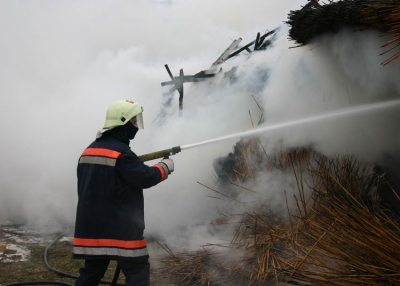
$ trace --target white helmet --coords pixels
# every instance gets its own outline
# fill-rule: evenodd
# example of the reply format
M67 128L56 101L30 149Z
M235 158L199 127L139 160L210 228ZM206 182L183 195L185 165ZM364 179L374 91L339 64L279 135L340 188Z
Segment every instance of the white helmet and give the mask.
M111 104L108 109L106 115L106 120L102 130L106 131L115 127L124 125L133 118L136 117L137 121L138 128L144 129L144 125L142 113L144 108L139 104L131 100L118 100Z

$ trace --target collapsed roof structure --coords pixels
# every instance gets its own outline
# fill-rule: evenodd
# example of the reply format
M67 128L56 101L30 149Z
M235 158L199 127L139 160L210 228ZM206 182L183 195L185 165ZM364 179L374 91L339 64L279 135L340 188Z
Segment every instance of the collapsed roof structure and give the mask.
M213 222L216 228L222 228L237 222L231 241L224 244L213 244L194 253L176 254L166 247L170 257L164 260L166 267L161 269L162 277L169 276L173 280L193 285L377 285L400 285L399 265L400 233L400 202L398 172L389 172L373 164L366 165L351 157L337 158L328 158L311 150L301 149L283 150L272 156L266 153L258 138L241 140L227 157L216 160L216 164L221 166L220 176L226 176L226 182L235 186L237 192L215 190L216 196L238 204L238 192L254 192L242 185L246 180L254 180L256 176L254 170L279 173L293 169L299 191L296 198L297 210L290 210L287 203L287 217L271 212L268 203L250 202L248 211L240 215L233 206L233 213L219 212L220 217ZM372 28L392 37L384 46L383 54L387 55L394 51L381 65L389 65L400 57L400 53L397 49L400 45L400 0L344 0L320 6L307 5L302 9L290 12L287 23L291 28L288 36L300 46L308 45L319 36L337 32L346 27L358 31ZM304 177L308 169L311 179L304 184ZM183 77L180 82L170 74L172 82L183 83ZM400 165L396 162L398 170Z
M356 31L368 29L375 29L381 31L383 35L390 35L391 39L386 44L381 47L384 49L381 55L390 54L393 50L397 53L391 55L381 63L387 65L400 58L400 51L396 51L400 48L400 15L399 0L342 0L337 2L330 1L329 5L324 5L316 4L312 1L299 10L289 12L287 24L290 26L289 37L297 43L297 47L306 45L319 36L338 32L345 27L350 27ZM278 27L263 34L258 33L255 40L243 46L240 46L241 38L234 40L231 44L212 64L209 69L201 71L193 75L185 75L183 69L180 69L179 75L174 76L167 64L165 66L167 72L171 80L162 82L160 86L172 86L167 93L168 98L162 107L165 109L171 106L172 94L176 90L179 94L179 115L181 116L183 108L184 88L184 83L193 83L202 82L213 78L217 75L223 73L223 71L220 65L243 52L246 51L251 55L252 52L265 50L273 43L274 39L272 36L276 34ZM165 118L165 110L162 109L156 120L162 123ZM234 70L225 73L226 76L232 76Z
M183 108L184 86L185 83L195 83L205 81L205 80L214 78L216 75L224 73L225 76L231 77L234 72L235 68L228 72L223 72L223 68L220 68L221 64L245 51L247 51L250 55L254 52L265 50L271 45L274 39L270 36L274 36L278 29L277 28L262 34L258 32L255 40L243 46L239 46L243 38L239 38L233 41L229 46L212 64L209 69L200 71L193 75L185 75L183 69L180 69L179 76L174 76L166 63L165 67L171 80L161 83L161 87L173 85L169 90L168 94L170 95L164 107L165 108L169 107L171 102L171 96L174 91L178 91L179 95L179 114L181 117ZM163 109L156 119L164 119ZM253 47L253 50L249 49Z

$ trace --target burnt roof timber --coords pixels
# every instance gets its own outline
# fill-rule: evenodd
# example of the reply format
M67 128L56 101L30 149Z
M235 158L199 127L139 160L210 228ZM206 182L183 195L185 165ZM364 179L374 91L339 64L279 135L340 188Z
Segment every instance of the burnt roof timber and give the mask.
M183 81L179 81L179 83L175 85L179 93L179 109L180 111L183 110L183 100L184 90ZM184 76L184 74L183 69L180 69L180 74L179 78L183 78ZM182 116L182 115L181 111L179 115Z
M216 61L212 64L211 69L216 67L224 62L228 59L231 52L235 49L236 49L239 44L242 40L242 38L241 38L234 40L231 44L220 56Z
M187 75L176 77L171 81L163 82L162 81L161 86L174 85L176 85L176 83L183 83L194 82L198 82L208 79L206 78L211 78L215 76L215 74L206 74L202 75Z
M257 48L259 48L263 46L262 43L264 42L265 38L273 34L278 30L276 29L273 30L268 32L262 36L261 35L260 37L258 32L256 40L253 41L244 46L231 54L226 58L226 60L235 56L245 50L249 51L249 47L256 43L258 44Z
M174 78L170 70L168 65L166 64L165 63L165 67L171 79L174 80Z
M242 38L237 39L233 41L229 47L222 53L218 59L214 62L209 70L202 71L197 74L193 75L185 76L182 68L178 77L174 77L167 64L164 65L172 81L161 82L161 86L174 85L170 90L170 92L177 90L179 94L179 104L180 116L182 115L183 103L184 88L183 84L190 82L200 82L205 80L209 78L215 77L218 72L216 72L217 66L221 64L230 58L237 55L244 50L246 50L251 53L250 46L255 45L254 50L258 50L266 48L270 43L268 41L264 43L264 40L270 35L275 33L277 29L275 29L266 33L262 36L258 32L256 40L248 44L231 54L232 51L237 48L239 44L242 40ZM221 68L219 72L223 70Z

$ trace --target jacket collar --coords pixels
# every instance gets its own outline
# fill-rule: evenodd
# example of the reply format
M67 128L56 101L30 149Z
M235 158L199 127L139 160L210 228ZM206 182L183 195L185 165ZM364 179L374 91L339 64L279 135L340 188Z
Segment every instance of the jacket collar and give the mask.
M121 127L117 127L110 130L104 132L101 137L96 139L97 140L98 140L104 137L104 138L111 137L116 139L128 145L129 145L130 141L124 133L122 128Z

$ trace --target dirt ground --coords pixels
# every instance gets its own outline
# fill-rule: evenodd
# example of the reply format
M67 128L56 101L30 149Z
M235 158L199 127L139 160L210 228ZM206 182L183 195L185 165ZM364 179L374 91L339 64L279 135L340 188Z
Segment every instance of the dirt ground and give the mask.
M20 282L31 281L60 281L73 284L75 279L63 277L47 270L43 262L43 257L45 246L30 243L23 245L30 250L30 255L26 261L0 262L0 282L4 285ZM71 250L72 248L70 242L60 242L53 246L50 251L48 259L49 265L58 270L74 275L78 275L80 266L81 267L84 261L72 259ZM115 263L110 263L110 266L106 274L106 279L111 280L115 269ZM121 273L120 278L120 282L123 283L123 274Z
M19 246L25 250L26 257L25 262L23 257L15 250L8 248L4 254L0 254L0 285L4 286L12 283L34 281L53 281L64 282L74 284L74 279L60 276L48 270L45 266L43 260L44 250L49 243L40 242L24 241L6 240L7 243ZM76 260L72 259L72 245L70 241L57 242L57 243L51 247L48 257L48 261L50 266L60 271L75 275L79 275L79 268L84 265L82 260ZM104 278L111 281L117 264L112 260ZM164 281L160 281L158 278L151 276L151 285L176 285ZM125 277L121 271L118 282L123 284ZM50 241L56 237L46 239Z

